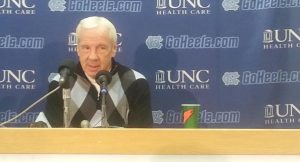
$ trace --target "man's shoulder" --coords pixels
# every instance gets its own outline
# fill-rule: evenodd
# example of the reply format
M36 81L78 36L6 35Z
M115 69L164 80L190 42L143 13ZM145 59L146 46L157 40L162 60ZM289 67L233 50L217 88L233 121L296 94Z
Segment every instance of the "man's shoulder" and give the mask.
M118 70L117 72L120 77L120 79L130 80L133 81L141 79L145 79L146 81L146 77L141 73L134 69L128 67L124 65L118 64L119 68L118 66Z

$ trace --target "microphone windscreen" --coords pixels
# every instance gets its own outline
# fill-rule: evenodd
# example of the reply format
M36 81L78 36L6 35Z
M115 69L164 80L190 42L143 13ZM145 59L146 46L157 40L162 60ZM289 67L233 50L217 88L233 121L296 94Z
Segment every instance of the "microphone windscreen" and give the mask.
M90 128L90 122L87 120L82 120L80 124L81 126L81 128Z
M62 70L66 68L69 69L71 74L74 72L76 65L77 64L73 63L75 62L69 59L65 60L63 60L60 64L59 69L58 67L58 71L60 74Z
M111 73L105 70L102 70L97 73L95 78L97 83L100 85L102 85L104 83L107 85L111 82L112 78L112 77Z

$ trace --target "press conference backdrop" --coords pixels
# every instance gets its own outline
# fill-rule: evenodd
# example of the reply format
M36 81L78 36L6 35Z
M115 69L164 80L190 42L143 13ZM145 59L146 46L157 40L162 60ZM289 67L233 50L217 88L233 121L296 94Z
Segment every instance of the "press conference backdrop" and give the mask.
M300 122L300 0L42 0L0 0L0 15L1 19L0 38L0 122L5 121L14 116L46 93L49 81L55 76L60 62L68 57L77 61L76 49L75 28L80 19L93 15L108 17L116 26L118 34L118 51L116 60L144 74L147 78L151 87L152 98L153 116L155 127L182 127L181 104L188 103L201 104L199 128L300 128ZM39 104L20 118L7 125L11 127L22 127L33 121L39 112L43 110L45 102Z

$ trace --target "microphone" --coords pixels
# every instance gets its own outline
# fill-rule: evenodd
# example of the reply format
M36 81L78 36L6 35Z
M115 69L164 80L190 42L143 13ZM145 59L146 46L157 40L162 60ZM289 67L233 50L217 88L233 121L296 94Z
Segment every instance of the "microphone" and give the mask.
M112 78L112 76L110 72L103 70L102 70L97 73L95 78L97 83L100 85L100 89L99 96L101 96L101 108L102 114L101 121L101 125L106 128L110 126L109 125L107 121L106 107L106 103L105 101L106 95L108 91L106 86L111 82ZM99 97L98 100L99 102Z
M105 70L102 70L97 73L95 79L96 77L96 81L100 86L104 86L102 85L106 86L111 82L112 78L112 77L111 73Z
M62 61L58 69L59 75L60 73L59 85L64 88L69 88L69 86L68 82L69 76L73 75L75 67L76 67L76 64L71 60L66 60Z
M81 128L90 128L91 126L90 127L90 122L87 120L82 120L80 124Z
M0 127L4 127L5 125L6 124L11 122L17 119L33 108L33 107L52 94L57 91L62 87L66 87L66 89L69 85L67 83L69 76L73 75L73 72L76 66L76 65L73 61L69 60L66 60L62 62L58 69L58 73L59 72L61 76L59 80L59 86L54 89L43 96L26 108L21 112L17 115L10 119L4 122L0 123ZM38 122L36 123L32 123L28 126L31 127L47 127L43 124L45 123ZM68 94L63 94L67 99L65 100L69 100L70 97L67 96L70 94L66 93ZM68 104L68 102L64 102L67 104Z
M69 77L74 74L74 70L76 66L76 64L71 60L64 60L61 64L58 69L58 71L60 74L59 85L63 88L62 93L64 104L64 116L63 114L64 120L64 127L67 128L69 124L68 125L69 119L69 108L71 97L71 92L69 82Z

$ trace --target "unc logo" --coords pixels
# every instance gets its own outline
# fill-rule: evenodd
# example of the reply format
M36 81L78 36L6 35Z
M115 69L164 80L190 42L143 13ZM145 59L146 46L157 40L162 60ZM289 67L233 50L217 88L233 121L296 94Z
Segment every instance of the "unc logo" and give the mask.
M155 49L153 48L157 49L161 49L162 45L163 47L162 43L163 39L161 36L148 36L146 40L146 44L149 50L150 49Z
M66 1L64 0L50 0L48 4L48 8L49 7L51 11L65 11L66 7L64 6L66 3Z
M265 108L265 118L270 118L274 117L274 109L272 105L266 105Z
M77 37L76 33L73 32L69 34L68 39L68 45L71 46L76 46L77 44Z
M225 11L231 11L229 10L237 11L239 9L239 5L237 4L241 1L239 0L223 0L222 5Z
M54 80L57 81L59 81L60 75L57 73L50 73L50 75L48 77L48 81L49 83Z
M263 34L263 43L270 43L274 42L273 37L273 31L268 29L264 31Z
M166 82L165 79L165 72L161 70L159 70L156 72L156 76L155 83L165 83Z
M162 118L164 114L161 110L157 111L152 111L153 118L153 122L157 124L162 124L163 120L163 118Z
M222 78L222 80L226 86L231 85L238 85L240 81L239 80L238 78L241 76L237 73L239 72L225 72Z

